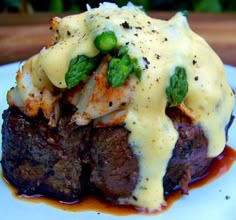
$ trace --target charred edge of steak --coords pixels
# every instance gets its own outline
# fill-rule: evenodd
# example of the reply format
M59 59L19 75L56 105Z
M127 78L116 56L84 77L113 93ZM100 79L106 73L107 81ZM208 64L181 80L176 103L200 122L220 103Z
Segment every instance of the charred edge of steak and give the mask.
M19 189L19 193L30 195L35 194L41 194L61 200L66 201L74 201L78 200L83 196L90 193L96 194L108 200L116 203L120 197L129 197L135 188L139 177L138 159L133 153L131 148L128 143L129 131L122 126L109 127L105 128L94 128L90 125L81 127L70 123L71 112L64 108L57 128L49 128L42 114L35 118L28 118L17 109L11 107L3 112L2 139L2 166L5 177ZM170 160L163 180L164 192L167 194L179 187L187 194L188 192L188 184L195 179L204 176L213 159L207 158L207 147L208 143L201 127L193 124L189 118L176 108L170 108L165 112L173 122L175 127L178 131L179 137Z
M2 166L5 177L19 189L19 193L28 195L37 194L41 194L61 200L68 201L78 200L87 190L89 182L89 174L81 171L86 168L87 154L85 148L88 143L91 126L81 127L68 124L69 116L64 115L60 121L58 128L53 129L49 128L46 121L42 115L35 118L29 118L24 115L15 108L10 108L4 112L3 115L4 122L2 128Z

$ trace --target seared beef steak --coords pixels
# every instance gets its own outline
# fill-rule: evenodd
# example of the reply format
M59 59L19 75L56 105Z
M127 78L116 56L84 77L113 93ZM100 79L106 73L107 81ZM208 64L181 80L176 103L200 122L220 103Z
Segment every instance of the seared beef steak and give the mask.
M125 127L117 126L116 127L98 128L94 130L91 138L92 144L91 154L92 158L92 168L91 181L100 192L105 197L110 200L115 201L120 197L129 197L133 191L137 183L139 170L138 165L138 161L128 144L128 139L129 131L124 128Z
M4 120L2 128L2 135L3 139L2 144L2 164L3 172L7 179L14 184L18 188L20 193L29 194L43 194L54 197L61 200L68 201L78 200L82 194L86 191L86 186L89 180L89 175L82 171L84 167L83 162L86 158L85 150L88 146L87 139L91 127L80 127L69 124L66 115L61 118L58 128L54 129L48 128L47 121L41 116L31 119L22 114L18 109L10 108L3 113Z
M137 184L139 172L138 161L128 143L128 139L129 131L122 126L118 126L105 128L94 128L90 125L81 127L70 123L71 114L62 113L59 123L57 128L48 128L47 122L42 115L35 118L28 118L17 109L11 107L3 112L2 138L2 165L4 176L19 189L19 193L22 193L30 195L39 193L65 201L71 201L78 200L84 195L91 192L96 193L109 200L116 202L119 197L129 197ZM169 162L167 170L163 180L164 188L166 194L172 191L179 185L186 194L188 184L192 179L200 177L204 175L212 159L207 158L207 140L201 128L192 124L190 119L183 114L177 108L167 110L168 117L170 117L179 133L179 138L174 149L172 157Z
M175 127L179 134L179 138L178 139L171 158L168 164L167 170L165 175L163 179L164 189L165 193L167 194L175 189L175 188L180 187L186 195L188 193L188 186L189 182L193 181L198 178L203 176L206 172L213 158L207 158L207 149L208 141L203 132L202 128L198 125L192 124L190 119L184 115L181 111L175 108L171 108L166 110L166 114L170 117L173 122Z

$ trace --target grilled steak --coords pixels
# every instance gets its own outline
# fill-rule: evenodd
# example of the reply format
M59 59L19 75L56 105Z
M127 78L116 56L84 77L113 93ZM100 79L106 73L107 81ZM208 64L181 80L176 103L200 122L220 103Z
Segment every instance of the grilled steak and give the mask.
M165 175L163 179L164 189L165 193L167 194L177 188L180 187L185 194L188 194L188 184L198 178L201 178L206 172L213 158L207 158L207 150L208 142L201 127L197 125L192 124L190 119L184 115L181 111L175 108L173 109L169 108L166 113L172 120L177 131L178 131L179 135L176 145L173 151L173 154L168 164L167 170Z
M35 194L42 194L66 201L78 200L86 191L89 180L89 176L86 172L86 149L89 145L88 140L90 130L90 126L82 127L78 127L70 124L66 115L62 116L58 128L54 129L49 129L46 121L43 116L32 118L25 117L18 109L11 108L3 113L4 120L2 128L2 135L3 139L2 144L2 164L3 172L7 179L15 185L19 189L19 193L30 195Z
M91 152L92 158L92 166L91 181L99 191L105 198L116 202L119 197L129 197L133 191L136 185L138 178L139 167L138 166L138 161L128 144L128 139L129 131L124 128L125 127L117 126L116 127L98 128L94 130L91 138L92 144Z
M119 197L129 197L137 184L139 172L138 161L131 148L128 143L128 139L129 131L122 126L109 127L105 128L95 128L90 125L80 127L70 123L71 112L63 112L57 128L49 128L47 124L49 122L41 115L35 118L28 118L16 108L11 107L3 112L2 141L2 168L5 177L19 189L19 193L30 195L35 194L40 194L66 201L72 201L79 200L82 196L92 192L98 194L106 199L117 202ZM172 157L169 162L167 170L163 180L164 188L166 194L181 186L184 193L188 193L188 186L189 182L196 178L202 177L205 173L210 164L212 159L207 158L207 140L200 126L193 125L190 119L182 114L177 108L173 108L166 111L169 117L170 117L179 133L179 138L174 149Z

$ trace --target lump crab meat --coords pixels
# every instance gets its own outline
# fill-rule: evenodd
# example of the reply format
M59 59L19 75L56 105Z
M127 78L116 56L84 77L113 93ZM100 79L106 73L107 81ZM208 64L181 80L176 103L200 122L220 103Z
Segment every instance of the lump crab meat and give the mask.
M39 84L42 86L36 86L34 82L33 75L34 71L33 70L32 64L35 60L31 59L27 61L17 73L16 79L17 83L17 86L8 91L7 96L7 100L9 105L19 108L23 113L29 117L33 117L38 115L39 111L41 110L46 118L49 119L49 126L55 127L59 118L60 113L59 106L59 100L61 95L49 82Z
M79 125L84 125L88 124L91 120L95 119L99 119L97 123L99 127L99 123L104 124L108 123L110 124L117 123L117 119L116 115L122 114L124 116L119 119L119 123L123 122L125 114L125 109L130 100L131 94L131 90L129 84L129 79L122 87L114 88L108 85L106 78L109 62L111 58L108 54L102 61L100 65L90 78L83 88L80 86L68 95L68 100L77 107L77 111L75 113L72 117L72 121ZM107 116L110 114L111 117Z

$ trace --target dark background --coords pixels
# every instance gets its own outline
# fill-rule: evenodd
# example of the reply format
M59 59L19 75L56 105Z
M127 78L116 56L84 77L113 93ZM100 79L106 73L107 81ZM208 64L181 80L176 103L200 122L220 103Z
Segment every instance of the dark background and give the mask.
M86 10L86 4L88 4L92 7L97 7L102 0L89 0L85 1L81 0L0 0L0 12L20 12L24 13L45 12L80 12ZM167 11L186 10L202 12L215 12L213 13L229 11L236 13L236 0L129 0L136 5L143 5L145 10L158 10ZM126 0L108 0L106 1L117 3L119 6L126 5L128 1Z

